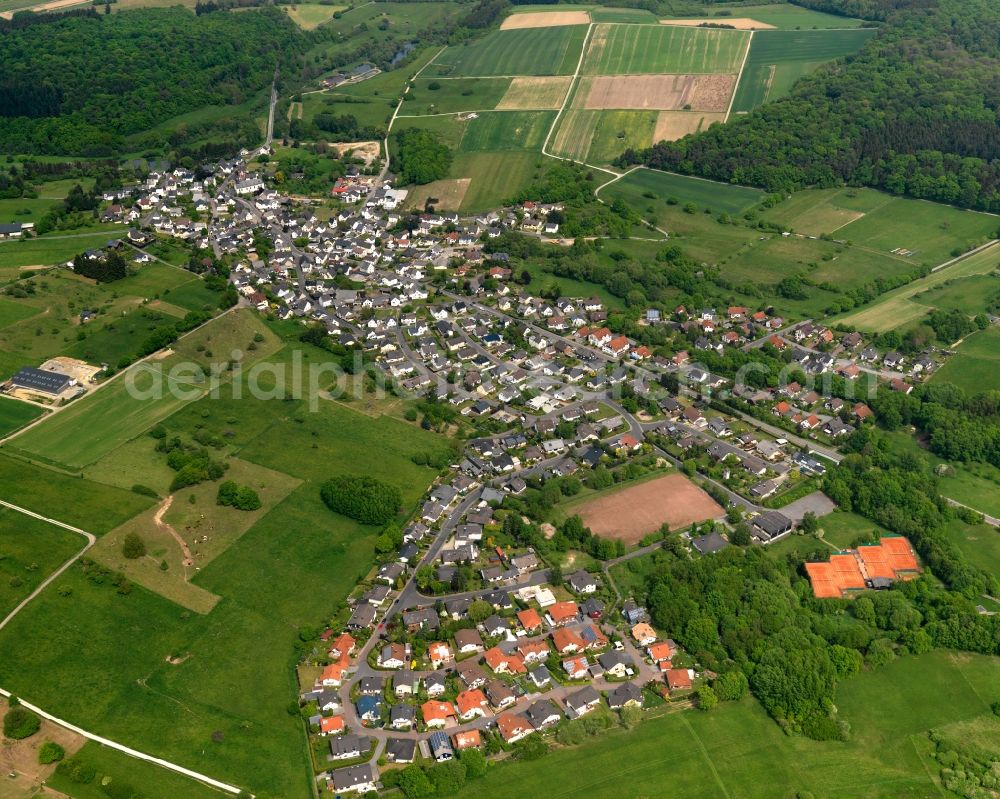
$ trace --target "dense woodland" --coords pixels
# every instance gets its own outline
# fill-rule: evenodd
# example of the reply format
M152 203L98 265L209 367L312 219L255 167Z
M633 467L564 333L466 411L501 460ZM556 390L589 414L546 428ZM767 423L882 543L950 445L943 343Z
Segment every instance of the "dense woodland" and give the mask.
M1000 127L996 124L1000 97L1000 4L987 0L939 0L929 7L928 0L811 0L804 4L827 10L886 18L886 23L860 53L800 81L790 95L741 118L676 142L661 142L645 152L626 151L621 164L644 163L654 167L787 192L807 186L868 185L895 193L992 211L1000 210Z
M3 151L100 156L121 153L126 136L146 131L173 117L208 105L241 104L269 85L277 61L301 47L302 36L286 14L276 8L244 13L220 13L198 17L182 8L134 10L116 15L50 16L45 23L13 28L0 34L0 62L5 66L0 81L0 147Z

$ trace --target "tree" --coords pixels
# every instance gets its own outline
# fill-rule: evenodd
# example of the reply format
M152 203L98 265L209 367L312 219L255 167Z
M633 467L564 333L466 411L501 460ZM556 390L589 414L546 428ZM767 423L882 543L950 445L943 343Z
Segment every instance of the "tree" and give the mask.
M642 716L642 712L640 708L635 705L630 704L622 707L619 713L621 722L623 727L628 730L634 729L640 723Z
M466 767L466 777L469 779L476 779L485 776L487 769L487 762L485 757L479 749L475 748L470 748L462 751L460 757L460 762Z
M18 705L10 708L4 716L3 725L3 731L4 737L16 740L26 739L40 730L41 721L39 717L22 706Z
M122 545L122 553L125 558L133 560L141 558L145 556L147 551L146 546L142 538L134 532L129 532L124 538Z
M478 624L490 616L493 611L492 605L484 600L478 598L469 606L468 615L470 620Z
M411 765L402 770L399 777L399 787L408 799L423 799L423 797L429 797L434 794L435 789L426 772L420 767L416 765Z
M721 701L738 701L748 694L749 683L745 674L740 670L736 669L719 675L712 685L715 693Z
M819 527L818 519L813 511L806 511L800 523L800 528L802 532L809 535L814 534L818 531Z
M65 751L63 747L57 743L52 741L47 741L39 748L38 755L38 762L43 765L49 764L63 760L65 756Z
M321 486L321 498L330 509L366 524L385 524L395 517L402 503L402 495L398 488L377 479L366 476L343 476L329 480Z
M402 183L424 184L446 177L452 161L452 152L431 131L417 128L408 128L395 135L397 143L394 168Z
M880 667L886 665L895 658L895 653L893 645L889 639L883 638L879 638L872 642L868 649L867 658L868 662L874 667Z
M708 684L703 684L696 689L696 694L698 702L698 708L704 711L710 711L718 705L718 697L712 688Z

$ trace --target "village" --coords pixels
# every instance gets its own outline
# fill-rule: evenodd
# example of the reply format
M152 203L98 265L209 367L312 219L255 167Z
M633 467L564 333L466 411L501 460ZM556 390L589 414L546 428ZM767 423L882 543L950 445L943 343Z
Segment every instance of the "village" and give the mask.
M447 405L478 430L455 465L431 487L394 553L387 553L351 599L347 612L324 632L318 670L299 696L317 758L327 763L319 778L335 793L378 790L381 769L425 759L447 761L471 746L495 753L601 708L619 714L666 703L690 707L700 685L712 677L629 597L619 595L605 568L555 574L530 546L506 533L505 500L546 482L606 470L620 479L631 469L656 479L617 492L629 500L589 520L594 535L622 538L604 561L617 562L659 547L658 529L683 530L684 547L703 556L727 547L735 522L747 526L755 546L780 540L835 507L818 489L821 476L841 459L836 443L874 415L860 394L853 402L823 390L833 375L849 383L866 376L904 393L941 363L928 355L911 360L867 346L861 336L747 307L648 309L640 324L668 327L689 337L691 347L663 356L609 327L609 310L598 297L542 298L522 291L507 254L489 245L510 230L537 237L558 236L560 206L529 202L464 219L455 214L403 212L406 192L392 188L391 175L352 172L332 189L341 205L322 221L308 204L283 196L247 167L248 153L200 178L187 169L152 174L142 185L106 195L107 215L133 226L124 239L108 243L141 263L156 236L179 238L196 247L238 256L229 276L243 304L280 319L319 325L334 344L363 353L397 390ZM728 348L781 354L810 385L790 380L775 388L754 388L702 367L698 353ZM833 566L812 564L817 597L872 586L859 568L843 580L827 572ZM6 390L62 393L69 383L35 368L15 375ZM886 581L905 575L874 569Z

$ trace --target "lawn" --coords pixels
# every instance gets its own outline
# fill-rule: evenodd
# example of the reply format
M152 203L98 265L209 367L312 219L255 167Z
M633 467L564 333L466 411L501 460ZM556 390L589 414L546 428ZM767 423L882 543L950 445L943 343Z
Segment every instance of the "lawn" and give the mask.
M304 30L311 30L330 20L336 12L343 11L347 6L340 6L319 4L302 3L283 7L295 23Z
M311 776L301 722L285 712L297 689L292 668L299 628L321 623L370 568L375 530L329 512L319 498L318 483L334 474L356 473L357 464L365 464L365 472L400 486L407 509L414 506L435 472L413 463L413 456L442 447L440 437L389 417L372 418L339 404L324 402L317 413L309 413L304 402L246 398L242 400L204 399L164 422L168 429L192 431L197 425L219 434L233 429L228 445L244 460L306 480L194 576L191 583L223 599L206 615L194 614L139 586L123 597L109 582L95 583L78 568L72 569L0 634L0 684L76 723L220 779L278 796L304 796ZM60 636L44 633L58 623Z
M123 489L72 476L33 464L0 452L0 486L4 487L1 499L98 535L105 533L140 512L151 504L151 499Z
M1000 672L996 658L940 652L901 659L879 671L866 673L840 685L836 702L842 716L851 724L852 739L846 743L820 742L785 735L753 699L722 705L708 713L680 711L644 721L635 731L614 730L583 746L555 751L538 760L505 763L491 768L485 780L470 785L459 797L514 796L541 791L553 799L564 799L582 794L599 799L634 799L663 795L663 785L670 785L670 793L692 799L788 799L808 793L826 799L927 799L943 795L922 762L916 746L930 728L976 718L989 711L988 705L1000 689Z
M968 525L958 520L953 520L947 528L950 539L968 560L972 564L981 568L992 574L1000 574L1000 530L988 524Z
M581 75L738 73L751 34L743 31L651 25L601 24L594 26L585 56Z
M467 77L531 75L571 75L575 70L587 31L587 26L567 26L496 31L469 43L451 46L434 60L424 73L427 77L440 76Z
M92 742L88 742L73 756L73 760L93 766L97 774L94 781L89 784L76 783L55 771L47 780L48 787L75 799L107 799L108 795L103 789L109 782L120 790L120 786L140 786L144 799L223 799L229 795L191 779Z
M42 415L45 411L38 406L3 396L0 400L0 437L5 436L27 424Z
M461 78L440 80L419 78L408 94L401 110L401 115L428 114L436 114L487 110L495 108L511 84L511 78Z
M994 245L915 281L883 294L871 304L860 310L855 310L837 317L835 321L860 330L879 332L895 329L924 316L928 311L927 306L914 301L915 297L930 289L954 280L976 275L991 274L1000 264L1000 246Z
M861 49L875 33L875 29L855 29L851 30L822 30L808 31L786 30L766 30L754 32L744 69L735 94L732 109L734 113L748 112L764 103L787 95L796 81L825 63L854 53ZM750 9L739 8L739 16L749 15Z
M212 363L226 363L236 349L245 351L243 362L245 368L278 349L279 343L252 312L240 311L226 314L180 340L174 347L174 353L163 360L136 365L91 395L81 399L11 442L18 450L47 462L78 470L95 462L112 450L151 427L208 390L208 382L195 379L189 366L199 363L206 372ZM246 350L256 332L265 337L252 352Z
M730 185L682 175L643 168L638 168L601 192L605 200L619 196L638 207L653 200L675 199L680 206L691 202L700 210L708 208L715 213L727 213L734 216L741 215L764 199L766 195L761 190L735 185Z
M964 389L970 394L1000 389L1000 328L991 327L970 335L959 346L956 355L950 357L932 378L936 382L950 382Z
M58 567L82 549L86 542L82 536L10 509L0 507L0 620L4 617Z
M138 307L124 312L119 317L110 317L102 324L81 326L78 331L78 340L64 349L64 354L95 364L106 363L114 367L124 358L133 359L138 348L157 328L177 321L175 316L143 307Z
M877 530L881 533L887 532L866 518L853 513L840 510L836 510L820 519L820 526L824 533L823 539L839 549L848 549L860 537Z

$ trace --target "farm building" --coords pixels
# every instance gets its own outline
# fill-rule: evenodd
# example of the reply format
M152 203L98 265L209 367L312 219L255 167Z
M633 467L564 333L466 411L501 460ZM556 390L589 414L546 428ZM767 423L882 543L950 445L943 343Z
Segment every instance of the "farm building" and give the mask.
M24 367L11 378L11 384L15 387L56 396L75 383L71 377L57 372L29 367Z

